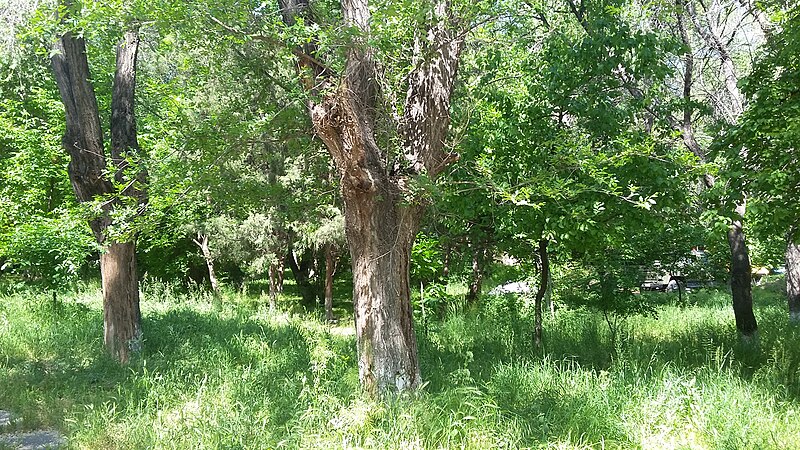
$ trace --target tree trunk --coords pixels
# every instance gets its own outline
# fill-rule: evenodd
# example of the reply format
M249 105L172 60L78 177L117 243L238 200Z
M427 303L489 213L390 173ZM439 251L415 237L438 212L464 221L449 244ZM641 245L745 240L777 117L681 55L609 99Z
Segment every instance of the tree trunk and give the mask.
M472 273L467 298L468 302L473 303L477 301L480 297L482 289L482 282L484 277L485 249L477 243L473 243L472 266Z
M139 295L136 265L135 244L131 242L110 244L100 256L101 273L104 303L104 344L109 353L116 359L123 363L127 363L131 353L137 353L141 350L142 334L140 325L141 317L139 306Z
M743 340L747 342L755 341L757 337L757 324L753 309L751 289L751 266L741 220L733 220L728 232L728 238L731 254L731 289L736 326ZM745 208L744 202L737 207L737 213L743 218Z
M446 243L444 246L443 257L443 271L442 276L445 282L447 282L449 278L450 273L450 269L451 257L452 248L450 243Z
M548 291L550 283L550 269L547 249L548 241L544 239L539 241L538 251L540 262L540 281L534 301L535 317L535 325L534 342L536 349L541 348L542 342L542 326L543 304L546 292Z
M204 252L204 256L208 270L209 274L209 278L213 293L219 293L219 284L215 269L214 260L211 255Z
M692 0L682 0L678 12L678 27L682 41L687 50L684 56L684 84L683 88L684 106L684 114L680 129L686 146L703 162L707 160L705 152L696 140L694 132L692 97L693 75L693 49L683 20L687 14L707 46L716 53L721 63L726 86L731 97L724 112L729 122L735 123L742 111L741 95L736 84L736 76L728 52L710 25L706 27L700 22ZM753 341L757 339L757 325L752 305L751 274L749 255L742 224L745 213L746 204L743 200L736 208L737 219L732 220L727 233L727 237L731 253L731 279L732 301L737 329L744 341ZM715 182L713 175L705 174L705 185L710 188L714 186Z
M409 270L411 246L418 226L419 208L403 206L388 189L379 189L378 192L361 193L352 190L345 193L346 230L353 266L354 288L354 303L360 379L365 390L373 395L416 388L421 382L411 304Z
M335 256L333 252L332 245L328 243L325 250L326 261L325 266L326 266L325 285L325 308L326 320L333 321L334 319L332 308L333 298L333 281L335 266Z
M345 228L353 267L354 301L360 379L365 391L374 396L416 388L421 382L410 297L409 267L411 246L417 231L425 200L410 189L415 178L422 176L433 179L458 156L445 151L445 139L449 125L450 101L464 36L451 12L449 0L436 0L427 11L429 27L416 35L412 59L413 70L408 75L408 89L402 115L395 123L401 145L401 153L393 157L377 146L378 110L384 104L379 97L382 90L374 55L377 50L370 46L370 9L366 0L344 0L341 5L345 26L359 31L347 47L344 73L339 77L320 60L313 43L295 48L301 84L311 93L308 106L316 134L324 143L337 169L344 204ZM308 24L316 23L306 0L280 0L283 21L291 26L299 16ZM392 111L400 111L400 105L394 105ZM390 113L381 117L395 117Z
M111 152L115 180L124 186L119 193L105 174L113 168L107 165L100 121L100 115L91 79L84 40L67 32L56 43L51 62L61 98L65 108L66 128L62 143L71 156L68 171L78 202L90 202L113 195L125 195L137 198L140 208L147 201L144 192L145 172L137 168L134 177L128 176L129 162L138 151L134 110L136 63L139 43L138 30L125 32L124 41L117 46L116 68L112 92L111 117ZM104 302L104 343L108 352L122 363L128 363L131 353L140 350L142 334L140 322L138 284L135 255L135 233L130 233L124 242L115 242L115 237L106 233L112 222L112 211L119 203L118 197L103 201L100 214L89 222L97 242L106 248L101 255L101 272Z
M209 238L207 234L201 233L197 233L197 239L193 239L193 242L200 248L208 269L209 279L213 293L219 293L219 285L215 270L214 259L209 246Z
M789 319L790 324L796 325L800 325L800 245L795 242L795 233L794 230L788 234L785 256L786 272L786 286L788 303Z
M554 286L552 274L549 267L549 260L548 263L548 275L549 273L548 280L547 289L545 295L545 299L548 305L549 311L550 311L551 319L555 319L555 312L556 308L555 303L553 300L553 292Z
M278 284L278 273L277 264L271 264L268 270L270 287L269 292L269 306L271 311L275 311L277 308Z
M314 259L312 252L309 250L304 251L302 255L298 255L294 250L291 250L287 258L291 269L299 292L301 296L303 306L309 309L313 309L317 301L317 287L311 280L311 275Z
M277 267L276 292L280 294L283 292L284 285L285 269L285 259L283 259L278 261Z
M706 10L702 17L702 20L695 8L693 0L685 1L686 10L695 28L705 42L707 47L716 53L722 67L720 67L729 96L728 100L724 105L727 118L729 122L735 123L741 115L744 109L742 96L738 86L738 79L734 63L726 45L716 31L714 26L710 20Z

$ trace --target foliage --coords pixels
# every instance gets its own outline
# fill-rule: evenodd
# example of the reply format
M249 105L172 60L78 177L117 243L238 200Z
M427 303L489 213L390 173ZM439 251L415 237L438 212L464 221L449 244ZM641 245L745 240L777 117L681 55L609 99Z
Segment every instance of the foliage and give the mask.
M19 274L30 280L36 280L54 288L61 289L77 281L82 274L81 268L85 267L91 255L99 251L85 222L68 211L62 210L59 218L36 217L25 223L17 225L5 238L5 242L0 243L0 259L6 259L1 268L3 272Z
M413 246L411 256L411 279L423 282L430 282L438 278L441 274L443 270L443 260L438 240L422 235L418 235Z
M684 305L668 305L674 297L638 294L644 275L655 268L685 272L692 247L705 247L708 261L697 264L700 279L724 276L729 256L723 236L731 218L712 207L747 194L751 257L758 264L777 264L785 235L798 221L800 118L800 10L780 1L765 3L778 23L742 86L750 104L737 126L723 126L717 158L706 163L685 149L670 118L690 120L705 149L727 118L718 103L726 95L708 46L695 48L695 92L683 98L681 86L687 46L678 44L675 4L616 0L452 2L459 16L473 19L459 72L447 149L461 156L435 183L423 176L409 185L430 210L410 256L424 390L379 404L361 399L350 320L333 327L308 317L266 313L262 296L248 296L247 285L213 298L185 281L204 277L203 259L191 239L205 235L224 279L245 276L255 289L290 254L307 257L303 277L321 273L321 251L331 250L346 262L344 222L337 177L308 121L308 94L297 81L295 45L314 45L327 70L343 74L347 51L362 37L343 24L337 1L311 1L315 22L285 25L273 3L69 1L69 20L57 23L52 2L43 2L33 18L14 16L14 29L0 31L0 260L3 282L21 277L50 289L72 283L95 264L97 251L85 224L90 208L77 209L66 174L67 156L61 149L63 110L48 67L49 48L58 32L71 30L85 37L101 111L109 108L115 43L126 26L139 24L143 41L137 78L137 127L149 180L149 203L146 212L123 225L139 235L139 265L143 269L145 353L127 370L104 360L96 330L101 311L96 291L81 293L58 307L33 290L0 297L0 402L24 413L24 427L51 425L68 432L77 447L371 447L375 448L658 447L786 447L798 441L797 330L787 328L776 292L757 291L762 337L762 354L745 356L729 338L731 315L724 293L691 294ZM371 4L373 23L367 42L374 48L381 88L376 136L386 167L401 167L393 116L402 114L407 75L416 63L409 48L434 3L378 1ZM533 349L531 312L517 295L492 296L468 305L464 280L477 273L495 283L538 276L535 246L546 239L554 268L556 312L544 318L545 348ZM314 280L288 280L284 303L296 302ZM343 285L334 293L343 317L352 312L351 286ZM714 189L701 189L698 180L706 173L719 177ZM750 57L736 48L736 70L748 70ZM692 27L689 45L701 39Z
M97 250L83 216L87 211L77 209L67 175L67 158L61 148L62 120L63 109L53 82L46 67L39 64L34 38L25 34L13 37L16 45L13 49L3 49L0 54L0 115L0 274L16 273L26 280L44 284L51 288L62 289L78 280ZM29 18L25 8L17 12L20 28ZM12 27L11 32L20 30Z
M732 168L733 172L758 199L753 212L762 228L768 236L780 236L797 226L800 216L794 196L800 187L800 173L798 169L798 150L800 143L800 104L798 96L800 69L800 8L794 7L780 24L781 30L769 38L752 71L743 84L743 90L749 100L749 106L738 125L728 130L725 139L729 153L746 155Z

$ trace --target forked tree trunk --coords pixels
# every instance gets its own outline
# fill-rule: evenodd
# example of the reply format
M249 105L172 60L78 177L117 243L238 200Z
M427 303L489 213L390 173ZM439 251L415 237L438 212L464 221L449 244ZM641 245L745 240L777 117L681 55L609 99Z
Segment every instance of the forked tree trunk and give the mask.
M134 109L136 63L139 43L138 30L126 32L123 41L117 46L116 68L112 92L111 131L111 154L113 166L107 167L99 112L89 70L84 40L67 32L57 41L51 63L65 110L66 129L62 144L71 156L68 171L75 194L80 202L91 202L107 196L124 195L136 198L141 206L147 201L144 192L146 174L141 170L129 167L129 162L138 150ZM116 242L108 234L108 228L112 223L112 211L119 203L117 198L103 201L101 214L90 221L90 226L98 243L105 247L101 257L101 269L104 303L104 343L110 355L123 363L127 363L131 353L140 350L142 334L140 320L138 284L135 255L135 238L122 242ZM115 180L123 186L121 192L117 191L107 176L107 171L113 171ZM137 172L131 176L130 170Z
M325 144L337 168L344 204L345 228L353 266L354 302L360 379L365 391L374 396L416 388L421 382L410 297L409 267L411 246L417 232L424 201L416 196L410 188L415 177L423 175L433 180L457 156L445 152L444 143L449 125L450 100L463 41L463 35L451 13L449 0L436 0L428 11L429 28L418 35L414 44L413 69L407 78L409 84L402 116L396 124L403 154L386 157L391 152L378 148L376 134L380 87L374 56L375 49L369 46L370 26L370 10L366 0L344 0L341 4L345 25L361 31L347 47L345 71L340 78L320 60L313 42L295 49L302 85L313 94L308 106L316 133ZM293 25L300 16L307 25L315 22L306 0L280 0L281 13L286 24Z
M315 258L310 250L306 250L301 254L296 253L294 250L290 250L287 258L297 286L301 296L301 301L304 307L310 309L315 308L317 301L318 287L312 280L312 273Z
M192 240L200 249L207 267L210 282L213 293L219 293L219 284L215 269L215 261L210 249L208 233L197 232L197 238Z
M733 220L727 234L731 255L731 289L736 326L743 340L748 343L755 343L757 339L757 324L753 309L753 304L751 290L752 277L750 260L741 221ZM744 214L744 203L737 208L737 213Z
M796 325L800 325L800 245L795 242L795 232L793 231L788 234L787 245L785 254L786 274L786 285L788 305L789 319L790 324Z

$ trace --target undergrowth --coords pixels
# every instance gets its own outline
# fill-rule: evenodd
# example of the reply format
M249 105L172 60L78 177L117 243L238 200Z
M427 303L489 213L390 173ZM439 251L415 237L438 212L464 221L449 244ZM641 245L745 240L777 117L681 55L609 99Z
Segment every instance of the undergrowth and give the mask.
M783 301L777 293L756 290L756 311L760 324L760 344L756 350L739 347L726 294L717 292L690 294L683 303L659 307L658 317L631 317L623 323L616 347L612 349L604 320L592 311L561 309L546 317L544 349L533 348L530 316L514 297L486 298L481 307L452 311L417 328L424 385L420 391L379 403L368 400L360 393L353 329L341 304L339 325L327 325L319 314L270 312L264 298L233 291L217 297L152 281L144 287L143 306L144 352L127 367L120 367L102 354L102 319L100 291L91 286L53 299L51 293L15 288L0 295L0 409L12 410L22 418L13 426L20 431L49 426L64 432L72 448L253 448L565 448L730 449L755 448L800 449L800 332L788 325Z

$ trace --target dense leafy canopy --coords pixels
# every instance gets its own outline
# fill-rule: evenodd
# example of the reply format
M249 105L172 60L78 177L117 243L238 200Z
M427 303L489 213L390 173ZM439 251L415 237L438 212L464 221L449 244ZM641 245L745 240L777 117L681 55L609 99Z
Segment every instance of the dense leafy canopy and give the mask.
M752 9L740 1L713 2L543 1L506 0L497 2L450 2L467 37L455 89L446 148L461 158L434 181L423 172L407 184L408 203L428 206L411 259L410 278L423 284L478 283L483 278L535 278L539 270L538 243L548 242L565 301L623 313L645 310L635 295L653 267L684 276L693 247L707 249L697 277L724 279L729 257L724 236L735 203L750 198L745 221L755 262L776 262L786 232L796 226L800 213L794 196L798 189L800 11L775 3ZM36 10L2 11L10 31L0 37L0 273L61 285L94 268L98 251L85 224L93 205L77 206L66 175L68 157L62 149L63 109L48 63L55 39L68 30L84 37L100 111L109 111L115 46L126 29L139 26L143 41L137 75L137 131L149 180L147 209L141 214L118 210L119 232L138 235L140 268L149 277L201 282L208 277L206 264L215 261L225 284L254 283L291 266L299 285L321 286L326 252L336 253L337 267L348 269L339 176L309 118L307 107L328 95L333 86L303 86L309 66L337 80L346 73L349 52L366 45L374 53L380 90L374 134L393 176L407 171L395 121L402 113L420 30L434 15L431 1L375 2L369 32L344 24L338 1L311 1L309 17L289 20L270 2L155 2L38 2ZM745 100L741 118L730 112L740 86ZM702 186L709 177L718 181L712 188ZM729 72L744 80L729 84ZM300 49L314 49L298 59Z

